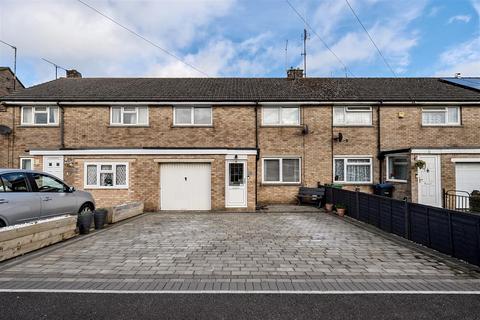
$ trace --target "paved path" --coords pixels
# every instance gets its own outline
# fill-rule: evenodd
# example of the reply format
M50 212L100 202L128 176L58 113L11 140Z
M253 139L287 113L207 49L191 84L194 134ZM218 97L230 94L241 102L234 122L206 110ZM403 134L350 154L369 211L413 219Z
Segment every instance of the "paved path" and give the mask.
M89 236L70 241L0 265L0 290L54 290L199 291L409 291L480 291L480 273L478 268L455 260L417 250L415 246L398 239L393 241L335 217L319 212L295 212L291 213L164 213L148 214Z

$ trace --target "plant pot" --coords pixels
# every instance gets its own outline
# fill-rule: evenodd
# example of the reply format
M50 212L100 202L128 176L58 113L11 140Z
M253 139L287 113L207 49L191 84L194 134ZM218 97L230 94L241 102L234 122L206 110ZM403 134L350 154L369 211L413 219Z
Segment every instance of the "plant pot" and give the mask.
M337 215L341 217L343 217L345 215L346 209L344 208L337 208Z
M333 210L333 204L331 203L326 203L325 206L325 211L330 212Z
M90 228L92 224L93 214L90 212L85 212L83 213L78 215L77 222L80 234L87 234L90 232Z
M99 210L95 210L94 213L93 218L94 216L94 221L95 229L101 229L103 228L106 221L107 213L108 213L107 210L103 209L97 209Z

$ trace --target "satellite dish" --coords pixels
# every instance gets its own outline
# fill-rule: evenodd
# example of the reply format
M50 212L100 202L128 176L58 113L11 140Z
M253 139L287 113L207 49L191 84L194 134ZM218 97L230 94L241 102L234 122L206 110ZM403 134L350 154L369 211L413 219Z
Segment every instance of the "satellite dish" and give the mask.
M9 127L4 125L0 125L0 135L4 135L6 136L12 133L12 129Z
M333 140L340 142L344 141L343 140L343 135L340 131L338 134L338 135L333 138Z

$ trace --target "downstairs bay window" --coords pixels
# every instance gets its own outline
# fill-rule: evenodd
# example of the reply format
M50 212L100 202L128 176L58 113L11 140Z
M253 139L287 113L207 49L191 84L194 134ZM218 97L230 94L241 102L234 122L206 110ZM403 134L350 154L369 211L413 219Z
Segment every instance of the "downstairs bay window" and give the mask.
M341 183L356 183L361 184L372 183L372 158L362 158L350 157L352 158L334 157L334 181Z
M284 183L286 184L290 183L295 184L300 183L300 158L263 158L263 182L275 184L276 183Z
M102 163L85 163L84 172L84 184L85 188L96 189L124 189L128 188L128 163L100 162Z

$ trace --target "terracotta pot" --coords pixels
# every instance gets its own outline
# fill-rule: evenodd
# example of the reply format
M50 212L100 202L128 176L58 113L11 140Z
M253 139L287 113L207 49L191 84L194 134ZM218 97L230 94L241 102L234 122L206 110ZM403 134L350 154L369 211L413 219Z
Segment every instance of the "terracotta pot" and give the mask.
M326 203L325 206L325 211L330 212L333 210L333 204L331 203Z
M341 217L343 217L345 215L346 209L344 208L337 208L337 214Z

